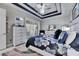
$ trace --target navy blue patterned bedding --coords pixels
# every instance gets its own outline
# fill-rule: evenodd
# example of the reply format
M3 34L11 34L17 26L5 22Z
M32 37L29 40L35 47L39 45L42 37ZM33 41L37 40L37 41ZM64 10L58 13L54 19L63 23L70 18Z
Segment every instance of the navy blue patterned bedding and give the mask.
M50 48L50 52L53 48L53 50L57 50L58 47L56 43L57 42L56 39L52 38L49 39L51 40L47 40L45 37L41 36L37 36L29 38L29 40L27 42L26 47L29 47L31 45L38 48L42 50L49 50ZM51 41L55 40L54 41L54 42ZM51 51L50 53L52 53Z
M42 35L36 36L29 38L26 44L26 47L29 47L31 45L38 48L42 50L44 50L48 52L53 53L52 50L53 50L57 51L58 47L57 43L56 45L57 42L63 44L65 44L65 42L67 38L68 35L67 32L64 31L60 33L62 34L59 35L59 39L55 39L54 36L48 37L46 37ZM59 41L58 42L58 40L59 40Z

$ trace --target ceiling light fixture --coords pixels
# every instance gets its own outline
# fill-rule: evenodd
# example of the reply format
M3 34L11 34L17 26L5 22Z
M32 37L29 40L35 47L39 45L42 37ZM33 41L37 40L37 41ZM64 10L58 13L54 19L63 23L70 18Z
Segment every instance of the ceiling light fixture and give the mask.
M43 3L39 3L37 6L37 7L40 11L41 14L44 14L45 12L45 4Z
M42 4L40 11L41 14L44 14L45 12L45 4Z

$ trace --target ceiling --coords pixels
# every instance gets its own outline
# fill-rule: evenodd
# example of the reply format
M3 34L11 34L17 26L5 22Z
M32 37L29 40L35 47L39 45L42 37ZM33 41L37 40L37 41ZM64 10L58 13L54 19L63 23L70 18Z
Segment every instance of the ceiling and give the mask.
M26 11L27 12L31 13L31 14L36 16L37 17L41 19L43 19L55 16L63 14L62 13L61 8L61 4L59 3L44 3L45 7L45 12L43 14L40 12L40 8L39 8L41 4L44 4L42 3L11 3L14 5Z
M29 7L31 7L31 9L32 9L43 16L49 13L51 13L57 11L57 7L55 3L31 3L27 4L23 3ZM45 5L45 11L43 15L40 11L42 5Z
M21 8L22 9L27 12L28 12L32 15L37 17L41 19L44 19L52 17L57 16L59 15L63 17L64 16L69 16L70 15L70 11L71 13L73 8L75 4L76 3L43 3L47 5L45 10L44 14L40 13L40 9L38 8L39 4L42 4L40 3L11 3L17 7Z

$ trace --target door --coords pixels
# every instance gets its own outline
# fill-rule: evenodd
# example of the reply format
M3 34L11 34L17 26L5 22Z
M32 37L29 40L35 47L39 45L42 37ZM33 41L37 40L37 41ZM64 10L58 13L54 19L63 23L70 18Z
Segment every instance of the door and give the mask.
M6 47L6 10L1 8L0 9L0 50L7 48Z

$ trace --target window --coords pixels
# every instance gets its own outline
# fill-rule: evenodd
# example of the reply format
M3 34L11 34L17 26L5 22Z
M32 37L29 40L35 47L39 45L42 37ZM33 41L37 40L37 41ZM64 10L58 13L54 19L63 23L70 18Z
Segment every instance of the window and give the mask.
M36 24L26 23L26 28L28 37L29 36L34 36L38 34L38 29Z

